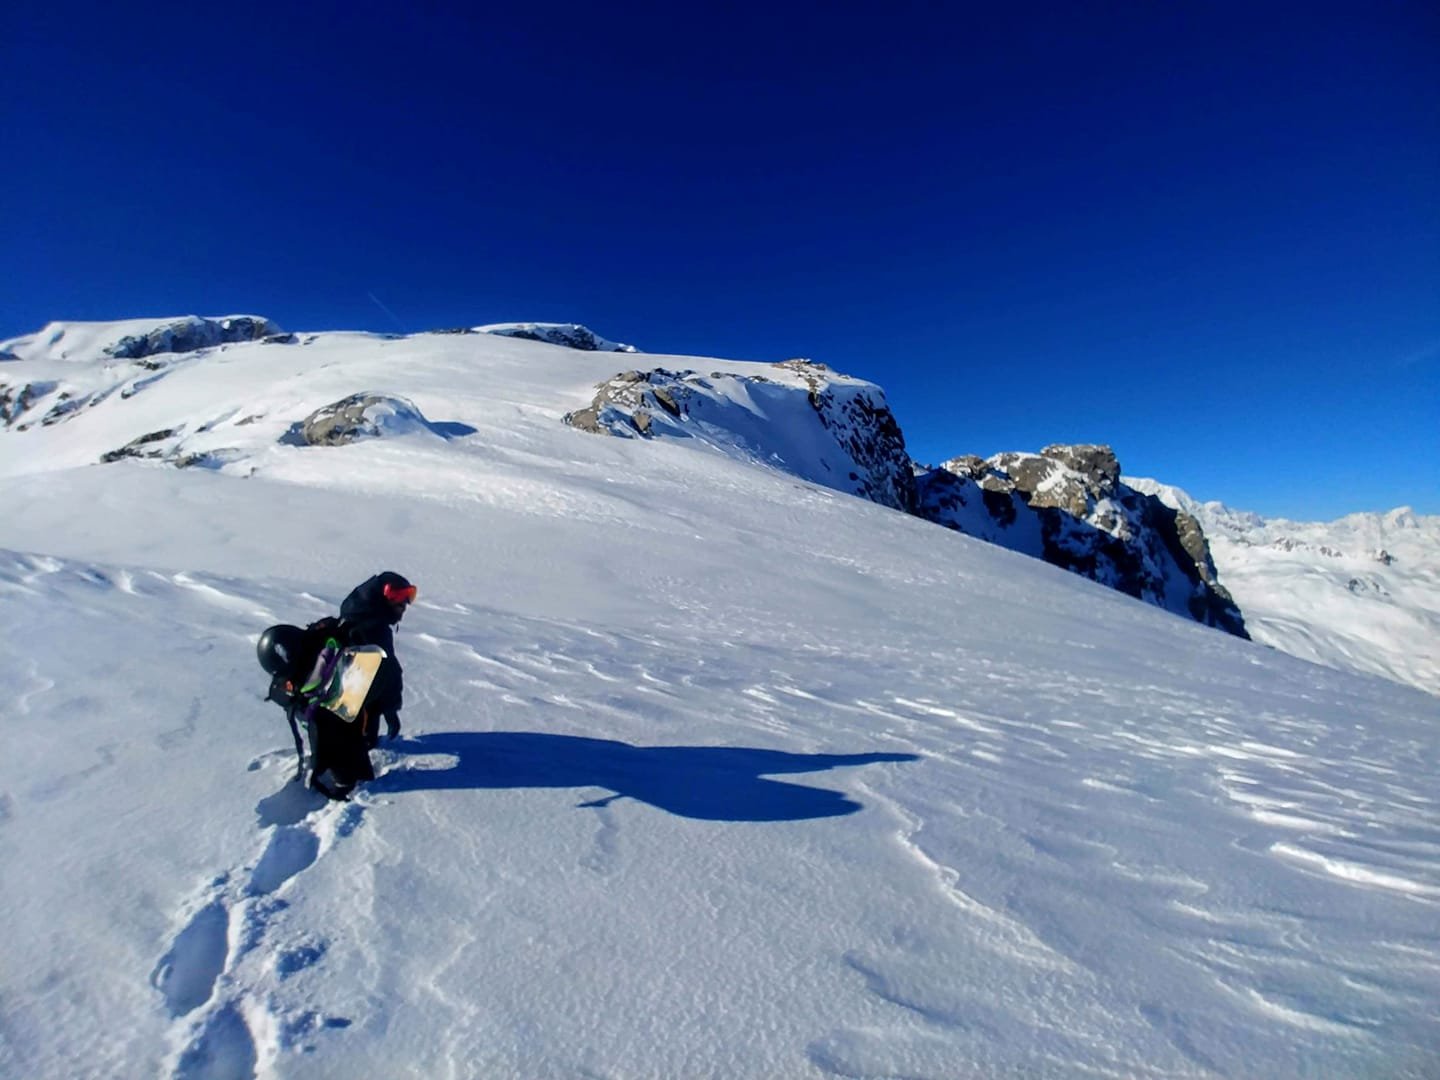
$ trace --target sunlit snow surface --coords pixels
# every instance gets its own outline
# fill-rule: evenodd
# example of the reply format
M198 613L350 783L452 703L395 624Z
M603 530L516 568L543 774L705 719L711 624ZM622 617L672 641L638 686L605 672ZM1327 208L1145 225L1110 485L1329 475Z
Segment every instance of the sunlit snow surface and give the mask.
M345 334L303 346L237 345L176 369L150 390L60 425L0 435L0 600L5 753L0 756L0 1075L34 1077L1153 1077L1430 1076L1440 1067L1440 708L1433 697L1378 679L1345 675L1191 624L1040 563L690 443L597 438L560 425L616 367L612 357L481 335L387 341ZM421 585L397 639L407 678L404 740L377 755L383 775L349 805L321 805L292 782L294 749L252 651L260 628L332 612L351 585L388 567ZM284 431L314 408L361 389L405 396L432 421L477 429L449 441L423 433L328 449L279 445ZM197 436L236 451L217 469L91 461L146 430L228 416Z

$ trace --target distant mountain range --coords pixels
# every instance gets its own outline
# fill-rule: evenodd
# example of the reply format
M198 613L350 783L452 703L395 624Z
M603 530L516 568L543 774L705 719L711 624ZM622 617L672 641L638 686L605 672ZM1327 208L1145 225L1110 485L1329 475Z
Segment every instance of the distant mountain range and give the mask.
M1296 522L1235 510L1217 502L1199 502L1182 490L1148 479L1130 478L1127 483L1194 517L1204 528L1217 571L1242 611L1253 639L1293 655L1342 670L1381 676L1440 694L1440 516L1422 516L1405 507L1385 513L1355 513L1328 523Z
M1440 519L1398 510L1386 515L1353 515L1328 525L1272 521L1193 498L1155 481L1125 478L1112 449L1103 445L1049 446L1036 453L957 456L934 468L914 462L881 387L799 358L772 365L707 360L705 372L678 365L621 371L597 386L589 406L564 412L563 420L580 431L627 438L681 439L895 509L1056 565L1179 615L1332 667L1378 675L1437 693L1440 674ZM247 407L243 378L200 361L233 348L303 347L319 340L385 343L396 335L290 334L257 315L51 324L38 333L0 343L0 420L10 441L8 472L143 457L182 467L253 470L258 452L267 445L338 445L358 438L419 432L451 438L474 434L473 427L429 421L405 396L402 372L391 389L351 387L349 393L319 403L299 396L285 415ZM587 351L636 353L577 324L510 323L433 332L438 335L482 333ZM183 371L188 392L156 396L151 389ZM64 424L67 438L32 441L39 432Z

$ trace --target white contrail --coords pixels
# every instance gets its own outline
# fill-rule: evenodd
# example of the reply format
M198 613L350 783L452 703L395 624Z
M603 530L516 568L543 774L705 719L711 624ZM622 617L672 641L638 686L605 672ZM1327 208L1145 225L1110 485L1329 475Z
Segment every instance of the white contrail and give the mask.
M372 301L384 312L388 315L402 333L407 333L406 329L394 312L387 306L375 295L372 290L366 293Z

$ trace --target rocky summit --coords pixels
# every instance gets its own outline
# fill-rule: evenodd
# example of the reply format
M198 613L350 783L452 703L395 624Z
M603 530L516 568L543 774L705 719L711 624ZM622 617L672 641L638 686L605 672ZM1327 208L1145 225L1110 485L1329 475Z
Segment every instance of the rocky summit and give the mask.
M941 525L1041 559L1178 614L1243 637L1248 637L1241 611L1219 581L1201 525L1195 517L1125 485L1114 451L1105 445L1051 445L1035 453L1003 453L984 459L973 456L955 458L917 475L918 514Z

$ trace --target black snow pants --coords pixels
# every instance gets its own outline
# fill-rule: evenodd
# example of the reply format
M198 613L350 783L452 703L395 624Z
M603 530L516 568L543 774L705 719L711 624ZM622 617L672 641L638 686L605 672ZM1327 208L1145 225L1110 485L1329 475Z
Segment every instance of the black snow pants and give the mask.
M376 779L367 748L364 725L368 719L364 717L348 723L329 710L315 707L307 723L307 730L311 753L309 786L334 799L345 799L359 782Z

